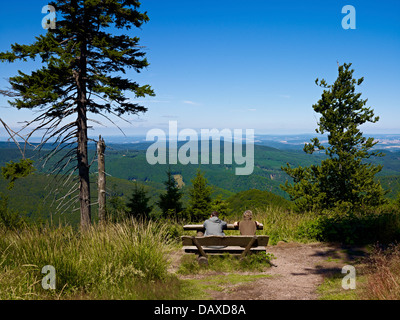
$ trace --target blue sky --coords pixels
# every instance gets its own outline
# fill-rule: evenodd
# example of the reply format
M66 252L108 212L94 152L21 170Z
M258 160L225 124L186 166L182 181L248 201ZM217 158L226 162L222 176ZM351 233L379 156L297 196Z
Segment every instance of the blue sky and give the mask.
M132 72L127 75L142 84L151 84L157 97L139 100L150 110L144 115L127 117L131 124L117 121L127 135L147 132L154 128L166 128L169 121L178 121L179 129L190 128L195 129L230 128L254 129L256 134L280 134L313 133L317 125L317 116L311 107L321 97L322 89L315 85L315 78L325 78L330 84L337 78L337 63L352 62L356 77L365 77L365 81L359 89L380 118L379 123L363 126L365 133L400 133L400 58L400 1L352 1L327 0L323 1L215 0L142 0L142 10L147 11L151 21L139 30L133 30L130 34L141 37L141 45L145 46L150 66L140 74ZM4 1L0 15L0 51L7 51L12 43L32 43L34 36L44 32L40 24L44 16L40 9L49 2L40 0ZM18 111L7 107L6 99L0 97L0 117L12 126L17 126L17 122L32 119L34 114L30 111ZM15 75L19 68L26 72L39 65L32 63L1 64L0 88L8 86L4 78ZM342 28L342 8L346 5L352 5L356 10L356 30L346 30ZM111 123L105 123L107 128L92 130L91 135L120 134ZM5 135L1 127L0 136Z

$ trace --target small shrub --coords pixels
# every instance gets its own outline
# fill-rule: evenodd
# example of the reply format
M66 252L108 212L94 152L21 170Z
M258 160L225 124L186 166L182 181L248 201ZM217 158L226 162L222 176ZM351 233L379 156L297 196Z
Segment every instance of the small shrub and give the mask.
M167 222L169 223L165 223L165 229L167 237L167 239L172 241L176 243L180 242L180 236L183 235L183 231L184 232L182 224L181 224L174 222Z
M16 211L9 208L8 203L8 197L4 196L1 192L0 194L0 227L2 227L6 229L13 229L13 230L22 228L25 224L25 221L23 217Z
M319 241L328 242L338 242L348 244L363 244L374 243L378 241L382 243L388 243L400 239L400 215L395 213L350 214L342 215L333 214L320 216L314 220L305 222L298 227L297 234L298 237L313 238Z

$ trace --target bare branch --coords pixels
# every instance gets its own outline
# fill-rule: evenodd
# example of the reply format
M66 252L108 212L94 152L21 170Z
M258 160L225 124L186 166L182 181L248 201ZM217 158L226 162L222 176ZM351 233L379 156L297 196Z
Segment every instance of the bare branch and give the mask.
M22 136L17 132L13 131L0 117L0 121L12 140L13 140L16 145L21 153L22 158L25 159L26 145L27 145L34 146L28 142L28 139L27 139ZM15 138L15 136L19 137L20 138L24 141L24 150L22 150L19 143Z

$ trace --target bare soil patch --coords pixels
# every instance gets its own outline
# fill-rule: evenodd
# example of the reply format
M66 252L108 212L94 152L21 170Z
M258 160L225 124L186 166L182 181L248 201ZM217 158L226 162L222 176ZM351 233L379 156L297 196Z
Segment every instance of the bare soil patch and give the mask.
M268 247L267 252L271 253L277 258L271 261L275 265L261 274L271 275L269 277L261 278L246 284L235 286L228 290L218 291L210 291L209 293L213 299L218 300L315 300L319 298L317 290L318 286L322 284L325 276L330 276L334 274L341 274L342 267L345 265L355 263L357 259L367 254L365 248L351 247L346 247L334 244L327 244L317 243L309 244L287 243L278 243L278 245ZM198 275L192 278L198 278Z

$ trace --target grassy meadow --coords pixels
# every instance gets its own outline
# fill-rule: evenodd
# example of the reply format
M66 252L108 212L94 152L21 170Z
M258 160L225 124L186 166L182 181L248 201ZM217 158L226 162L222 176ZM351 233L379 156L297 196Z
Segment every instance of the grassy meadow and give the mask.
M174 261L172 257L182 249L178 237L184 233L182 226L185 222L152 221L144 222L133 220L127 220L117 223L107 223L103 225L93 225L89 230L84 231L65 225L51 226L47 224L25 225L13 229L0 227L0 300L59 299L119 299L203 299L206 284L202 281L181 279L180 275L206 274L211 271L226 272L232 275L223 279L211 276L207 283L218 287L224 280L232 284L258 279L256 275L236 275L241 271L250 270L260 273L270 266L273 256L251 256L244 262L230 256L214 258L206 269L199 266L193 255L185 255L178 261ZM334 220L324 219L313 213L298 214L273 207L265 207L254 211L255 219L264 224L264 230L258 233L270 235L270 244L274 245L280 241L305 243L318 241L333 234L354 232L348 230ZM361 292L356 296L334 296L329 288L340 279L331 279L323 285L322 296L331 299L400 299L400 246L390 245L387 250L379 249L373 250L363 270ZM357 232L381 232L387 241L388 232L395 237L400 229L400 218L398 213L376 213L373 217ZM40 272L45 265L55 266L56 274L56 290L46 290L42 289L42 280L45 275ZM226 219L230 224L241 217L233 216ZM237 230L226 233L235 234ZM355 239L369 239L361 237Z
M162 225L151 222L146 224L132 221L117 224L108 224L104 226L94 226L89 230L82 232L67 226L53 227L44 227L32 226L19 230L2 230L0 240L0 299L129 299L162 298L162 290L152 290L160 284L167 285L176 283L168 273L167 253L172 249L171 242L165 229ZM41 272L42 267L48 265L54 266L56 273L56 290L43 290L41 282L44 276ZM168 292L170 297L174 293Z

